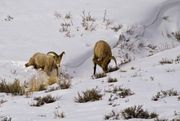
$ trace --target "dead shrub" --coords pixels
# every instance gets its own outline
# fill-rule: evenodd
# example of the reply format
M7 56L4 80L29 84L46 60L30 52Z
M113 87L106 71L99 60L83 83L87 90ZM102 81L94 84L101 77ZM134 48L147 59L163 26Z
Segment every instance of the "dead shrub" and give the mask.
M72 17L71 13L70 12L66 14L64 18L67 19L71 19Z
M7 116L0 116L0 121L12 121L12 118Z
M172 64L173 62L173 60L170 60L166 58L162 58L162 59L159 63L163 65L164 64Z
M48 86L45 92L48 93L46 92L51 92L56 90L65 89L69 89L71 86L71 82L70 78L72 78L70 76L64 73L65 74L61 73L60 73L58 77L52 78L52 81L50 82L55 82L56 80L56 84L51 85L53 86Z
M95 18L93 17L92 16L90 12L88 12L87 16L85 11L82 11L82 20L85 21L91 21L95 22Z
M169 16L166 16L162 17L162 19L168 21L169 20Z
M30 105L33 106L39 107L45 104L46 103L52 103L56 101L56 98L51 96L52 95L48 95L43 97L37 97L33 99L37 102L32 104Z
M75 97L75 102L79 103L83 103L91 101L91 102L95 101L100 100L102 99L102 95L101 95L99 90L95 89L90 89L92 90L87 90L81 93L83 94L81 96L79 92L77 97Z
M114 94L120 98L125 98L126 97L134 94L135 93L130 90L131 89L122 88L121 86L117 87L119 86L114 86L116 87L112 87L114 88L109 90L106 92L113 93Z
M180 116L179 118L175 118L170 121L180 121Z
M154 96L152 98L153 101L158 101L160 99L170 96L178 96L178 92L176 90L172 89L168 90L165 91L161 90L160 92L156 92L158 93Z
M175 62L177 65L180 61L180 55L176 57Z
M8 15L4 20L10 22L8 21L12 21L14 18L12 16Z
M180 32L176 32L175 34L175 38L179 41L180 41Z
M111 30L115 31L113 32L118 32L122 27L122 25L118 25L111 28Z
M7 102L7 100L1 99L0 101L0 105L6 102Z
M25 92L25 97L27 98L31 98L31 97L33 93L34 92L26 91Z
M65 22L63 24L62 22L59 30L59 32L69 32L70 31L71 23Z
M140 118L143 119L150 119L158 117L158 114L157 114L153 112L154 113L149 113L149 112L144 110L143 108L142 110L142 105L138 105L140 106L127 107L129 108L124 109L121 113L124 119Z
M108 83L111 83L119 81L116 79L118 78L113 78L109 77L108 79Z
M5 80L1 80L0 85L0 92L10 93L14 95L21 95L25 94L25 90L24 86L21 85L19 80L18 79L14 79L16 80L12 83L8 83L8 85Z
M0 92L10 93L10 91L9 87L6 83L4 79L2 81L1 79L0 88Z
M96 73L95 76L94 74L92 78L96 79L106 77L106 74L104 73Z
M108 29L111 24L112 26L113 21L112 23L112 19L111 21L107 16L107 9L106 11L105 9L103 18L103 22L105 25L106 29Z
M63 89L67 89L71 87L71 82L69 78L65 77L62 75L58 77L58 82L57 82L60 88Z
M65 117L64 112L60 112L57 110L54 112L55 118L64 118Z
M178 101L180 101L180 95L178 98Z
M116 71L120 68L116 66L117 67L111 67L111 65L108 69L108 72L110 72Z
M30 80L30 82L29 80L27 86L28 84L28 91L32 92L37 91L41 91L46 90L46 89L48 85L48 76L43 73L38 73L38 74L33 76Z
M170 121L167 119L159 119L158 117L153 120L155 121Z
M112 110L110 113L105 115L104 119L107 120L119 120L120 118L119 119L120 115L120 114L115 112L115 111Z
M180 118L167 119L161 119L157 118L153 120L156 121L180 121Z
M95 18L92 17L89 11L87 16L85 11L83 11L82 14L82 24L81 22L82 27L86 30L92 31L95 30L96 27L95 22Z

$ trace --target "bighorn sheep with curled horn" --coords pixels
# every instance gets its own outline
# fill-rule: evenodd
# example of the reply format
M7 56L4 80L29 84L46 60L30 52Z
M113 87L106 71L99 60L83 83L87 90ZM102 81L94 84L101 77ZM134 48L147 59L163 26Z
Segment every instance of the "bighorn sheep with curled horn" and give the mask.
M52 51L51 51L47 53L47 55L51 55L56 61L57 67L60 67L60 65L62 58L65 53L64 51L59 55L56 53Z
M110 63L111 59L113 59L116 65L117 68L117 63L115 57L113 56L112 55L111 49L107 42L106 42L102 40L101 40L97 42L96 43L94 49L94 55L93 59L94 67L94 76L96 73L96 66L97 64L102 68L105 73L109 72L108 71L108 64Z
M64 53L63 51L62 54L60 54L57 58L49 54L39 53L40 52L36 53L30 58L28 63L25 64L26 67L32 66L36 69L42 68L40 69L42 69L49 75L51 71L52 73L53 69L56 69L57 71L57 76L58 74L58 68L60 64L61 58L62 60L62 56Z

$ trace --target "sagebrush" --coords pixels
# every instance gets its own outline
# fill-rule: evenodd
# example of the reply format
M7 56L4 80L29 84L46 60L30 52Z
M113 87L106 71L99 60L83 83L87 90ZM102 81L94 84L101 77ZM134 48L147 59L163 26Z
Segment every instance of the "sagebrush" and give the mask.
M153 112L151 113L150 113L142 108L142 105L138 105L138 106L129 107L123 110L121 113L124 119L130 119L135 118L148 119L157 118L158 116L158 114Z
M100 94L100 91L96 89L92 88L94 89L87 90L81 93L83 94L80 94L79 92L77 97L75 97L75 102L82 103L89 102L89 101L93 102L94 101L101 100L102 98L102 94Z
M116 79L118 78L113 78L109 77L108 79L108 83L111 83L119 81Z
M170 96L178 96L179 95L177 91L173 89L169 89L171 90L164 90L166 91L162 90L160 92L156 92L158 93L152 97L153 102L154 101L158 101L160 99Z
M111 89L107 90L107 92L112 93L116 95L120 98L125 98L126 97L134 94L134 92L130 91L132 90L127 88L123 88L120 86L115 86Z
M56 98L51 96L52 95L48 95L43 97L37 97L33 99L36 101L36 102L30 105L33 106L39 107L45 104L46 103L52 103L56 101Z
M48 76L44 73L37 73L36 75L32 76L33 77L29 80L27 86L28 84L28 89L30 92L39 91L46 90L46 89L48 85Z
M176 32L175 34L175 38L179 41L180 41L180 32Z
M162 58L162 59L159 63L163 65L164 64L172 64L173 62L173 60L172 59Z
M105 115L104 119L107 120L119 120L120 118L120 114L115 112L115 111L112 110L111 112Z
M25 93L25 87L21 85L19 80L18 79L14 79L16 80L12 83L8 83L8 85L5 80L1 80L0 85L0 92L10 93L14 95L24 95Z
M106 77L106 74L104 73L97 73L92 77L96 79Z
M65 116L64 112L61 112L57 110L54 112L55 118L64 118Z

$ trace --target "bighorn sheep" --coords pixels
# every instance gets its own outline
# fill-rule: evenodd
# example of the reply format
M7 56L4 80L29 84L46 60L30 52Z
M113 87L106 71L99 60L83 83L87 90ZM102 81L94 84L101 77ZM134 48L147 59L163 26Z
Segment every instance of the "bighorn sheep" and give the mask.
M65 53L64 51L59 55L56 53L52 51L48 52L47 55L49 55L53 56L56 61L57 67L60 67L60 65L62 58Z
M52 70L53 72L53 69L56 69L57 71L57 76L58 74L58 67L60 66L60 62L62 58L62 56L64 53L63 51L61 55L60 53L60 55L56 57L49 54L40 53L36 53L30 58L28 63L25 64L26 67L31 66L32 66L36 69L42 68L40 69L42 69L49 75Z
M96 43L94 49L94 55L93 59L94 67L94 76L96 73L96 66L97 64L102 68L105 73L109 72L108 71L108 64L110 63L111 59L113 59L116 65L117 68L117 63L115 57L113 56L112 55L111 49L107 42L106 42L102 40L101 40L97 42Z

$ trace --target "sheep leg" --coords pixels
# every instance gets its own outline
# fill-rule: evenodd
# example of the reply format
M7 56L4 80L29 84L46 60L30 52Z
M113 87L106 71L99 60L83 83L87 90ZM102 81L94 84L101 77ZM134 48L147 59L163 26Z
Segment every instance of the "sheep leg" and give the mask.
M98 64L94 63L94 76L96 72L96 65Z
M97 57L95 56L93 57L94 69L94 76L96 72L97 59Z
M59 68L58 67L54 68L56 69L57 73L56 73L58 77L59 72Z
M49 74L49 68L50 67L46 66L45 65L44 70L47 74L48 76Z
M108 72L108 66L111 60L110 56L107 56L104 60L102 64L103 71L106 73Z

